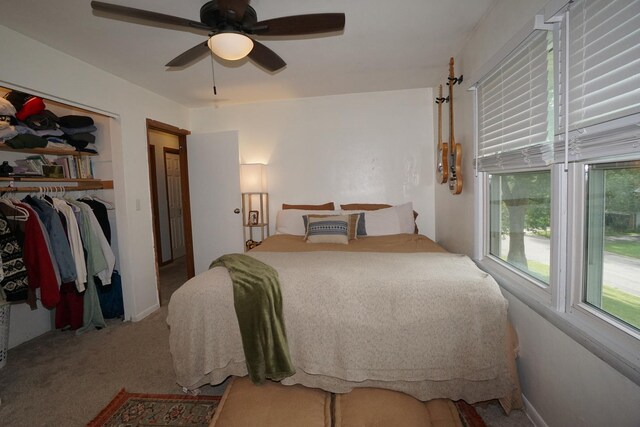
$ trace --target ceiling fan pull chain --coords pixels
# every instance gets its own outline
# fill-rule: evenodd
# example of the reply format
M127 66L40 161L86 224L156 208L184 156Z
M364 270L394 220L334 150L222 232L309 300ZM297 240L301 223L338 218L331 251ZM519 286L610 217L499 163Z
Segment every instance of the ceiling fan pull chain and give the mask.
M214 61L213 52L210 53L211 61L212 75L213 85L213 89L214 95L217 95L217 91L215 81Z

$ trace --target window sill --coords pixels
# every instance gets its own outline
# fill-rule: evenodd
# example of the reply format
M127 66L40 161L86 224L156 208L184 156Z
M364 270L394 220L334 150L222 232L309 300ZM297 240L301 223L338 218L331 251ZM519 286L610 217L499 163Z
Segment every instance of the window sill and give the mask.
M594 316L573 308L567 313L558 311L553 308L550 295L522 276L513 272L490 259L486 258L476 262L480 268L492 275L499 285L535 312L620 373L640 387L640 341L625 334L621 331Z
M500 285L515 295L517 291L531 301L535 301L538 304L549 307L552 307L552 299L550 287L540 285L535 279L528 277L525 273L521 272L514 268L510 268L502 261L489 255L480 261L476 261L479 267L493 276Z

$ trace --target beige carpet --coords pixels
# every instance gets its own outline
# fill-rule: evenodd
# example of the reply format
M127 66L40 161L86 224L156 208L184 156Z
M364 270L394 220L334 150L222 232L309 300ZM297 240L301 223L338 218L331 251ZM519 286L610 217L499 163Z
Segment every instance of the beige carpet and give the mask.
M180 285L186 281L187 276L186 257L175 258L171 263L159 268L160 297L162 307L167 305L172 294Z
M53 331L10 350L5 368L0 369L0 426L22 426L83 426L97 415L121 388L125 388L129 391L140 393L180 393L180 388L175 384L172 363L168 346L169 331L165 321L167 312L165 306L138 323L116 321L108 321L107 329L92 331L77 337L74 332ZM508 417L504 416L496 402L477 410L490 426L532 426L523 411L515 411ZM204 395L221 395L224 390L224 385L219 387L206 386L201 389Z

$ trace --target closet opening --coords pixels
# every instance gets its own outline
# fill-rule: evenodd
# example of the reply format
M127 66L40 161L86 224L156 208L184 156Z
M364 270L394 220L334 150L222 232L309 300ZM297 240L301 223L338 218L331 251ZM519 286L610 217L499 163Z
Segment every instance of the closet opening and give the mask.
M167 305L173 292L189 278L194 276L194 267L189 189L187 153L187 136L189 131L149 119L147 121L148 161L149 165L156 267L158 281L157 286L160 305Z

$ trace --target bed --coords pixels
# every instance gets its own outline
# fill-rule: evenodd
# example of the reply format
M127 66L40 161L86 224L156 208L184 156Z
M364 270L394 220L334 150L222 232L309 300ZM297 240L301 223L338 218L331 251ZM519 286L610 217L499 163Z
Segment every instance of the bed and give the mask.
M377 387L404 392L424 401L436 398L463 399L470 403L498 398L506 411L521 405L514 353L517 347L515 335L507 320L507 303L494 280L479 269L468 257L449 253L425 236L411 233L361 237L346 244L309 244L301 236L281 234L272 236L247 254L275 268L279 274L290 354L297 373L281 381L284 385L299 384L338 393L348 392L355 387ZM179 385L193 390L205 384L219 384L230 376L243 376L247 374L241 338L234 309L232 284L227 269L217 267L192 278L174 293L169 304L170 348Z

